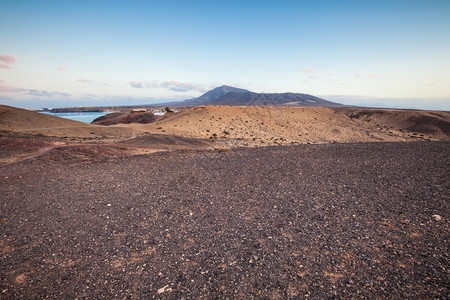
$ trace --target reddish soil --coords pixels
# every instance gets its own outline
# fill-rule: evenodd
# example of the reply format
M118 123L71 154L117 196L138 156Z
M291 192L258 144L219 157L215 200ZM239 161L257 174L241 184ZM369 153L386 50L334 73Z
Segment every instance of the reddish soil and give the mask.
M187 138L169 135L144 135L139 137L126 140L116 141L107 139L89 138L60 138L28 134L22 133L4 132L0 134L0 162L5 163L12 163L29 159L54 160L100 160L104 158L118 157L122 156L146 154L161 151L168 151L184 149L212 149L215 145L213 141L207 140Z

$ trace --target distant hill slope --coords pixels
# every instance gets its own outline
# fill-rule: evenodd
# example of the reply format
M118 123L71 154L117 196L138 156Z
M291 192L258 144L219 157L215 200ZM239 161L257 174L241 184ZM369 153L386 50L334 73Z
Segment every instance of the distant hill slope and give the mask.
M190 99L176 103L176 105L194 106L201 105L222 105L245 106L313 106L336 107L342 106L343 105L325 100L311 95L298 93L256 93L243 89L236 88L223 85L225 86L218 87L208 92L197 98Z
M388 128L400 130L406 132L410 132L420 136L430 135L444 139L450 139L450 113L445 111L431 111L409 110L392 109L348 108L342 108L338 110L348 115L354 122L361 124L372 124L379 128L383 125Z
M0 131L17 131L25 133L39 133L45 135L71 137L103 137L128 138L136 134L132 128L118 127L108 127L89 124L36 112L14 107L4 105L0 105Z
M73 127L86 127L88 124L76 121L53 116L23 109L4 105L0 105L0 130L24 130L42 128L50 128Z

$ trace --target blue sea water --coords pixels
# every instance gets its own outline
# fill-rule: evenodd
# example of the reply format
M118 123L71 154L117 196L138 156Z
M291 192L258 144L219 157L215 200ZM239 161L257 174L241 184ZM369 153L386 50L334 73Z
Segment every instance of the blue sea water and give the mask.
M86 123L90 123L97 118L105 115L109 113L103 112L82 112L62 113L40 112L45 114L59 117L69 119Z

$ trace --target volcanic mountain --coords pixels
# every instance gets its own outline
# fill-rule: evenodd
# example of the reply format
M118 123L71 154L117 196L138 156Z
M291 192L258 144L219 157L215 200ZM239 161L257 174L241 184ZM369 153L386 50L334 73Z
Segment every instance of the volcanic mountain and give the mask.
M192 106L203 105L222 105L245 106L314 106L337 107L342 105L337 103L331 102L311 95L298 93L257 93L242 89L224 85L207 92L199 97L176 103L178 105Z

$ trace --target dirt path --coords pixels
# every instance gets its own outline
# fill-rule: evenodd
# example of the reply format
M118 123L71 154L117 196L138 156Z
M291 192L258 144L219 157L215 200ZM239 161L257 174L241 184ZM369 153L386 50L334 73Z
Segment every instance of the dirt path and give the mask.
M211 299L224 298L234 299L361 298L447 298L449 293L449 188L450 142L424 142L420 143L385 143L308 145L237 149L228 152L210 151L180 151L104 159L97 161L56 161L32 160L0 166L0 299L73 298Z
M108 138L97 139L75 138L70 139L66 138L64 139L52 137L38 137L31 135L22 136L18 135L10 134L10 136L0 136L0 164L9 164L31 159L52 160L71 160L75 159L90 160L100 160L106 157L112 157L147 154L163 151L169 151L185 149L211 149L215 147L220 147L220 142L213 143L209 140L195 139L170 135L146 134L139 136L133 136L128 139L113 140Z

